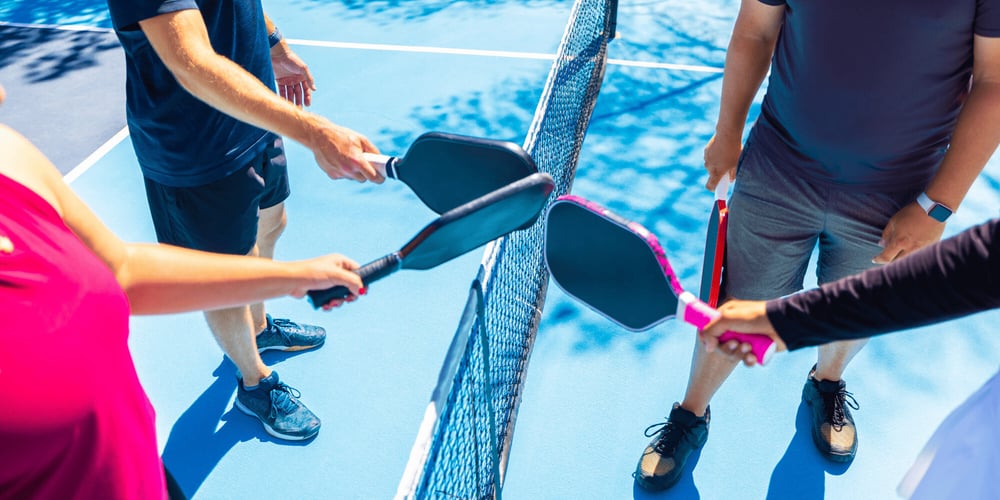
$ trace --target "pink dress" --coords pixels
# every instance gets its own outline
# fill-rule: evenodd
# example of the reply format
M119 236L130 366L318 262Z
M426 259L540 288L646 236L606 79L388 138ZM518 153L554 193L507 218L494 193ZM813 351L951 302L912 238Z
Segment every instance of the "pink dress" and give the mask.
M28 188L0 174L0 498L165 499L165 481L156 443L154 412L138 378L128 347L129 307L126 296L107 266L92 254L61 219L53 207Z

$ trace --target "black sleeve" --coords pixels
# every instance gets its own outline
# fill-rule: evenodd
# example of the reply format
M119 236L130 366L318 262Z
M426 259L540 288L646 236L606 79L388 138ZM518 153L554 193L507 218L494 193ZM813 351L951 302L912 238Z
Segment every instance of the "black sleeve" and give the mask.
M1000 307L1000 262L996 257L1000 240L997 234L999 219L993 219L919 251L899 261L830 283L816 289L767 302L767 316L790 350L841 340L860 339L899 330L922 326Z

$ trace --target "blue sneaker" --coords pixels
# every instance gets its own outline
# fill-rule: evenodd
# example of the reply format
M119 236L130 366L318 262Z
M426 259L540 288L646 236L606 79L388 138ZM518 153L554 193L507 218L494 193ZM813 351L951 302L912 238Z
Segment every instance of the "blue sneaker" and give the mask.
M271 375L261 380L256 388L248 390L244 387L242 378L239 380L235 405L239 410L260 420L268 433L275 437L287 440L304 440L315 436L319 431L321 423L318 417L299 401L300 393L280 381L276 370Z
M273 319L270 314L266 315L267 325L263 331L256 338L258 352L262 353L269 350L296 351L316 348L324 344L326 337L326 332L324 328L318 326L299 324L286 319Z

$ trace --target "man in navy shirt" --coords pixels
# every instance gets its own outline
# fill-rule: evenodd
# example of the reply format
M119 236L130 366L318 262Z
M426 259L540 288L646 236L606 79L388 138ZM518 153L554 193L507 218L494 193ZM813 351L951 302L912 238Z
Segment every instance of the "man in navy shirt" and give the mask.
M385 178L364 159L361 153L379 151L365 136L301 109L310 103L314 83L306 65L290 50L277 29L266 16L259 0L108 0L112 21L127 58L127 119L133 145L145 179L146 193L159 242L214 252L271 257L286 220L283 202L290 193L281 136L292 138L312 150L320 167L329 177L381 183ZM296 441L313 437L320 429L320 420L298 400L298 392L280 381L277 374L264 364L258 353L267 349L298 350L318 347L326 340L323 328L269 317L260 303L248 306L204 312L216 340L241 371L235 407L258 418L272 436ZM280 97L274 90L280 84Z
M730 298L765 300L800 291L811 254L818 244L818 280L821 284L863 271L876 263L887 263L940 239L946 218L958 207L1000 140L1000 0L916 0L815 2L800 0L743 0L727 52L716 133L704 150L709 190L725 175L737 179L731 199L723 293ZM688 390L639 459L635 476L638 485L651 490L667 489L678 481L688 456L708 440L709 401L738 363L725 355L710 354L697 342ZM820 346L817 364L807 377L802 398L811 410L812 437L821 454L834 461L852 461L859 442L849 406L858 409L841 376L865 340L853 340ZM742 134L753 98L771 70L759 117L742 146Z

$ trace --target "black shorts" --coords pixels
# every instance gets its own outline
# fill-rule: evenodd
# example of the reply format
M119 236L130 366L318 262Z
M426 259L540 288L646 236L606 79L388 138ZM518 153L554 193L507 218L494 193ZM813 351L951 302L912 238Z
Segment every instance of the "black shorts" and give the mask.
M162 243L211 252L241 255L249 254L256 243L260 209L272 207L287 199L290 193L285 156L281 139L277 138L271 147L248 164L223 179L202 186L178 188L164 185L145 178L146 194L158 241Z

